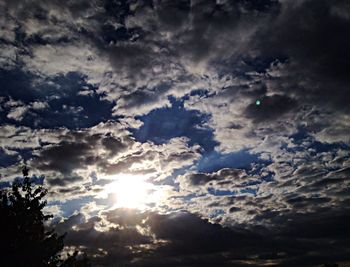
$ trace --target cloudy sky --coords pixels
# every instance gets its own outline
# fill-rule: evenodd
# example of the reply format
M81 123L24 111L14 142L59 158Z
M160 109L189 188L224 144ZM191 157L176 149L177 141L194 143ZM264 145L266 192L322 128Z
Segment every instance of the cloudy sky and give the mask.
M337 263L347 267L350 260L350 5L348 0L93 0L0 0L0 188L8 187L20 174L20 167L27 164L36 183L45 185L49 190L47 212L55 215L53 222L59 232L69 232L66 240L67 250L76 248L87 253L96 267L124 266L128 267L317 266L327 263Z

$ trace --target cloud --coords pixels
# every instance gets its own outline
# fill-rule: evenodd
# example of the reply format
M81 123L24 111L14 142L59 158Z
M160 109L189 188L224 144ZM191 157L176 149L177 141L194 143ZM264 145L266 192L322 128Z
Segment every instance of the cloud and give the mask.
M88 82L100 85L99 92L107 94L105 98L113 101L118 100L114 114L123 114L134 115L146 113L155 108L168 105L167 98L168 94L183 95L187 92L177 90L188 83L183 77L189 72L194 74L199 65L208 66L214 61L229 57L227 48L233 49L232 42L237 43L235 38L227 38L235 28L240 35L245 35L243 28L250 27L250 12L255 11L255 5L248 6L243 0L235 4L226 2L215 5L207 1L193 2L183 1L178 5L167 2L156 2L152 5L135 3L125 3L126 12L122 12L118 4L101 1L88 5L70 3L63 7L52 1L47 2L38 2L32 6L22 3L16 7L9 3L7 5L12 16L21 18L18 23L23 27L25 49L30 51L31 57L23 55L21 59L25 64L27 70L42 75L51 75L64 74L77 70L86 75ZM174 90L163 90L160 80L175 81ZM258 11L268 15L267 10L274 7L274 1L266 1L263 8ZM123 92L123 87L136 84L136 89L132 94ZM140 105L139 96L143 99L149 99L144 109L132 109ZM176 21L168 19L167 12L176 13ZM243 15L244 19L240 19L237 14ZM116 10L113 14L108 10ZM42 41L36 43L36 38ZM113 40L113 34L117 34Z
M272 120L279 116L280 116L287 112L291 109L296 107L296 102L292 99L282 95L273 95L264 97L260 100L260 104L252 103L246 108L245 113L247 117L253 119L254 122L263 122L267 120Z
M347 232L349 195L349 74L349 4L345 1L308 0L200 1L70 1L63 5L56 0L44 1L0 1L3 11L0 20L0 63L1 93L0 136L3 182L13 181L18 175L18 166L27 162L34 175L43 174L50 191L49 200L63 206L49 208L63 216L57 227L62 231L69 230L68 249L80 247L91 255L96 266L114 266L118 259L124 266L312 266L330 261L347 261L349 236ZM142 211L121 209L111 210L111 195L102 194L118 174L141 176L166 192L164 199ZM154 127L153 136L140 137L146 127ZM233 168L247 156L252 155L243 168ZM205 119L186 122L189 113ZM199 135L199 130L208 130L208 134ZM175 119L174 110L182 110ZM167 122L176 126L167 128Z
M9 119L13 119L19 121L17 120L22 120L24 116L24 115L28 110L28 108L27 107L19 106L21 107L16 107L11 110L8 114L7 116Z
M7 124L1 126L1 133L0 138L1 146L10 150L23 149L34 149L40 147L39 139L40 141L41 137L43 141L51 141L57 140L53 135L51 130L41 130L37 131L33 130L28 127L17 127L13 125L5 125ZM64 129L62 129L56 131L60 132Z
M112 266L118 263L127 266L165 266L177 266L181 258L180 264L189 264L193 266L203 266L203 264L220 264L220 266L228 266L234 264L238 266L263 266L268 263L272 263L287 266L294 266L298 264L310 266L323 262L338 260L349 260L341 255L345 252L343 245L349 237L343 233L349 219L347 215L339 213L333 217L329 217L329 213L325 210L320 216L313 213L310 217L300 214L293 217L277 217L280 223L285 220L291 221L272 229L264 228L254 229L255 233L238 227L223 227L218 224L213 224L201 218L194 214L182 212L166 214L158 214L150 212L141 213L135 210L116 209L100 214L101 218L95 217L88 219L80 214L74 215L57 226L62 231L68 231L67 240L67 246L79 246L91 255L96 255L92 258L94 265ZM333 244L332 250L326 242L336 236L342 238ZM339 229L330 227L340 219L344 222ZM318 238L320 233L324 233L322 241ZM314 214L317 218L321 217L322 221L315 220ZM334 251L334 246L339 249ZM306 251L312 251L311 255Z
M214 254L224 248L231 249L230 245L239 246L234 237L244 238L247 243L253 242L253 236L248 233L240 233L222 228L218 225L213 225L203 220L192 214L184 213L162 215L151 213L140 213L134 210L114 210L107 213L107 219L92 218L88 221L82 220L81 216L76 215L57 226L63 229L71 229L67 236L68 245L78 245L83 243L90 253L98 254L99 249L106 251L104 257L94 257L94 263L106 266L111 266L117 262L125 264L129 266L143 266L152 262L160 264L171 263L174 257L182 256L185 261L192 257L195 258L200 257L200 252L212 253ZM103 232L97 231L99 224L108 224L112 222L114 223ZM92 237L96 241L92 244Z
M185 180L183 182L187 181L186 182L189 184L184 185L183 188L189 188L189 186L200 186L208 184L210 182L220 181L225 180L233 180L237 182L242 179L243 176L247 176L244 170L236 169L231 169L225 168L227 169L222 169L217 172L213 173L197 173L187 174L183 177L181 178Z
M45 102L36 101L27 105L20 101L15 101L11 100L7 102L4 105L8 110L7 118L10 119L17 121L22 121L27 114L31 111L36 110L41 110L49 108L48 104Z
M46 129L34 130L25 127L19 128L12 126L2 126L3 134L0 138L6 153L14 153L17 157L16 164L27 163L33 175L45 175L45 184L51 189L50 201L58 200L63 201L89 196L97 197L106 188L106 184L112 183L115 176L121 174L143 176L147 179L161 181L172 175L176 170L190 166L199 159L201 150L198 145L188 146L189 139L183 137L170 139L167 143L157 145L151 142L141 143L134 140L124 123L111 122L101 123L88 129L70 130L64 128L56 129ZM3 168L4 174L9 182L19 175L18 167L14 165ZM28 157L24 152L27 148L32 152ZM106 179L107 183L99 183Z
M149 90L148 91L146 87L143 91L139 90L123 97L119 100L113 110L113 115L122 115L133 116L137 115L146 114L152 110L159 108L170 106L169 100L168 100L166 95L168 90L164 90L164 92L160 92Z
M45 102L36 101L31 104L31 105L34 110L39 110L48 108L48 104Z

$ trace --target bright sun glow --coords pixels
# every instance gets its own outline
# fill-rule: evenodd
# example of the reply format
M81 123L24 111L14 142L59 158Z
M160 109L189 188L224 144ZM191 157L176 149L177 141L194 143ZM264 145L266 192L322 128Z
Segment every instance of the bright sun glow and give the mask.
M115 198L115 207L133 208L142 209L146 208L146 204L154 203L158 202L161 198L161 191L157 190L156 186L151 183L145 181L145 177L141 176L125 174L121 174L113 177L114 182L106 186L105 193L110 193L114 194Z

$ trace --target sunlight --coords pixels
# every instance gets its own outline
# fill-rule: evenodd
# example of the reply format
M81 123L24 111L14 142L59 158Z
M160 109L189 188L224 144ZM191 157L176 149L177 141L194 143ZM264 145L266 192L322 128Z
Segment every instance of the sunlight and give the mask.
M113 177L114 181L106 186L106 192L111 193L115 195L115 208L128 208L145 209L147 206L147 204L156 203L161 199L162 195L157 187L151 183L145 181L145 177L140 175L121 174Z

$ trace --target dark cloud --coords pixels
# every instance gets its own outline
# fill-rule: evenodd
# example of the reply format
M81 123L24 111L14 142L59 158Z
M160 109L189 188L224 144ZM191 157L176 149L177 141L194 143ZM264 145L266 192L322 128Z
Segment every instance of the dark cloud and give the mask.
M297 109L297 102L289 97L282 95L273 95L271 96L266 96L260 99L257 99L257 101L260 101L259 104L253 103L248 106L245 111L246 116L251 119L255 122L263 122L275 119L281 116L292 109Z
M165 266L176 266L180 264L186 266L209 266L213 264L220 266L228 266L233 263L238 266L263 266L270 261L282 266L292 266L296 264L304 266L313 266L327 262L342 261L350 260L347 256L343 256L346 250L344 246L350 237L346 227L349 220L348 216L343 213L333 216L327 211L308 216L302 214L291 217L280 216L276 218L282 224L276 228L270 229L258 228L254 229L255 233L243 229L239 227L224 227L218 224L213 224L193 214L185 213L174 213L166 215L151 213L141 213L134 210L114 210L107 213L107 222L95 217L86 220L80 215L75 215L59 225L60 229L69 230L67 238L69 245L85 245L88 252L98 256L100 250L105 252L105 256L95 257L94 263L100 266L112 266L117 263L127 266ZM102 232L95 231L100 226L109 226ZM328 241L337 238L330 248ZM318 222L313 216L323 219ZM333 227L334 223L340 227ZM253 258L255 261L248 264ZM114 226L107 225L112 222Z
M178 213L180 214L162 215L153 215L147 222L157 237L163 239L172 241L168 248L164 248L165 252L170 254L177 253L193 253L193 254L210 252L225 251L225 249L233 249L239 246L237 240L240 239L240 241L246 245L253 241L254 239L259 240L260 238L243 231L241 232L223 228L220 225L212 224L205 220L203 220L194 215L186 213Z
M144 45L135 44L123 44L112 47L107 49L108 56L112 64L116 70L121 71L126 71L129 75L134 76L140 76L143 70L152 66L152 62L157 58L155 53L153 52L151 48Z
M170 27L167 29L171 30L175 30L182 26L184 23L188 23L191 7L191 1L187 0L181 0L177 2L176 3L172 1L156 1L154 6L155 10L160 22L160 25L167 27ZM169 14L173 14L170 17Z
M52 186L58 186L63 187L68 186L75 183L80 182L84 180L84 178L79 176L67 176L69 177L61 178L56 178L48 179L48 184ZM71 187L70 189L72 189Z
M124 142L119 138L107 137L103 139L102 138L101 144L102 142L103 147L110 152L110 156L113 156L121 152L125 151L128 147L129 146L125 143L125 139ZM130 141L131 143L131 140Z
M286 64L287 78L286 85L281 88L276 88L276 90L289 95L296 95L303 101L319 105L319 108L330 106L338 110L343 109L347 110L350 95L347 89L347 85L349 81L348 76L346 73L349 66L349 62L347 48L350 42L349 35L349 20L341 16L337 15L336 10L341 6L344 13L349 13L349 6L345 5L345 1L302 1L297 4L287 1L277 19L264 30L258 34L259 45L259 49L264 56L269 55L274 57L283 56L287 56L290 62Z
M97 127L95 131L91 130L87 130L67 131L60 135L59 136L60 141L57 143L49 144L39 152L32 162L33 167L43 171L56 171L64 175L68 175L72 174L74 170L93 165L103 165L107 163L110 158L124 152L134 144L134 141L127 135L121 131L116 135L110 130L104 133L99 133ZM123 166L130 166L128 162ZM72 177L67 179L77 180ZM117 122L114 126L118 127Z
M247 244L251 244L257 240L258 237L244 231L235 231L223 228L219 225L214 225L191 214L183 213L164 215L149 213L140 213L136 211L129 210L123 211L116 210L108 212L107 220L122 227L111 228L105 232L96 232L93 227L102 222L96 218L92 218L82 224L80 216L75 215L59 226L67 229L71 229L73 220L77 221L75 230L69 232L67 238L69 245L79 245L83 244L93 252L95 249L98 253L98 248L102 248L107 252L106 257L96 258L96 264L100 264L106 266L111 266L117 262L129 266L146 266L151 262L158 263L160 267L164 264L172 264L174 257L185 257L180 261L192 261L194 265L196 260L201 258L201 253L215 254L221 251L230 250L239 247L238 240ZM225 258L216 254L215 258L225 263ZM140 232L144 231L143 235L135 229L140 226ZM127 251L127 246L131 246L131 251ZM92 244L92 236L95 241ZM143 249L140 245L144 245Z
M57 170L65 174L70 173L74 169L80 166L84 166L93 159L92 149L94 147L87 143L77 143L61 142L58 146L54 146L46 150L41 153L41 161L37 165L39 169L46 170Z

